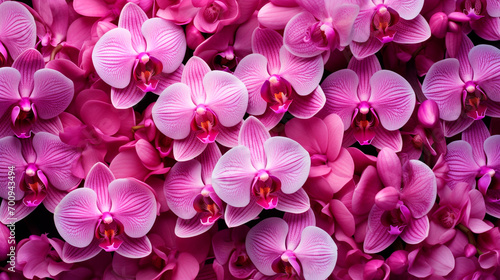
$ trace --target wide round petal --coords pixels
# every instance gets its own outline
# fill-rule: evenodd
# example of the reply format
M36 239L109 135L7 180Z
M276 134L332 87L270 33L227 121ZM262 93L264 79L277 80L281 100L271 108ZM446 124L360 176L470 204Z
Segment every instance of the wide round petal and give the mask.
M272 268L272 264L275 259L279 258L286 249L285 245L285 241L288 231L288 226L286 222L279 218L273 217L264 220L252 228L250 230L247 235L245 245L248 255L258 270L263 274L270 276L277 274Z
M280 58L280 50L283 45L283 38L277 31L270 29L257 28L253 33L252 38L252 47L253 53L261 54L266 58L268 63L267 68L270 74L277 74L283 61Z
M487 161L488 166L489 166L498 170L500 170L500 136L498 135L493 135L485 140L484 143L484 150L486 155Z
M192 129L190 127L196 106L191 99L190 89L187 85L180 83L176 83L168 88L162 93L153 107L152 116L156 126L163 134L173 139L183 139L187 137Z
M200 194L204 184L201 178L201 165L197 160L193 160L186 162L178 162L169 171L165 180L164 189L166 199L169 207L176 215L182 219L191 219L196 215L196 211L193 206L194 201L197 195Z
M97 195L97 203L98 207L101 212L109 212L111 205L111 201L109 197L108 189L109 185L115 178L113 174L109 168L105 164L98 162L91 168L86 178L84 183L84 187L94 190Z
M186 39L182 28L169 21L159 18L153 18L147 20L142 26L142 32L147 43L147 52L153 57L161 61L163 66L162 72L167 73L173 72L181 65L186 49Z
M307 179L310 171L311 160L307 151L298 143L288 138L276 136L269 139L264 143L264 148L267 158L267 163L266 170L268 170L271 175L277 177L281 183L281 191L286 194L290 194L295 192L300 189Z
M307 227L316 225L316 219L313 211L310 209L303 213L298 214L286 213L284 214L283 219L288 223L289 229L287 237L286 244L288 250L295 250L300 242L303 230Z
M357 94L357 90L359 82L357 74L353 71L349 69L345 69L333 73L326 78L321 85L327 100L323 111L327 114L334 113L338 115L342 119L345 131L350 127L353 113L355 108L358 106L359 100Z
M147 236L143 236L139 238L131 238L125 235L121 235L120 238L124 241L120 246L115 252L125 257L130 258L138 259L146 257L151 254L152 248L152 244Z
M234 73L234 75L244 83L248 91L249 100L247 111L249 114L256 115L261 115L266 111L267 103L261 96L261 89L263 84L270 76L267 69L267 59L262 55L254 53L246 56L240 61Z
M206 92L206 101L205 105L215 112L221 125L228 127L231 127L237 124L242 120L248 105L248 92L244 84L236 77L226 72L220 71L213 71L206 74L203 80L203 84Z
M10 107L12 105L20 100L20 96L18 88L20 83L21 77L20 73L14 68L8 67L0 68L0 116L3 116Z
M132 40L132 45L138 54L139 53L145 51L146 43L143 36L141 32L141 27L148 18L144 11L140 7L134 3L130 2L125 5L122 9L119 18L118 27L126 29L130 32Z
M113 87L118 88L124 88L130 83L137 53L133 48L131 34L128 30L121 28L116 28L109 31L102 36L96 44L92 53L92 60L97 73L102 80Z
M422 217L417 219L410 219L409 223L400 235L402 240L409 244L417 244L423 241L428 236L429 232L429 220L427 216Z
M66 109L72 101L74 93L74 87L72 81L59 72L51 69L41 69L34 73L34 87L30 98L33 103L39 117L43 119L48 119L56 117Z
M111 88L111 101L113 106L117 109L127 109L132 107L139 103L144 97L147 94L132 82L127 86L122 89L118 88Z
M487 45L479 45L471 49L469 53L469 60L474 72L474 81L478 82L488 96L488 97L497 102L500 102L500 94L498 91L498 84L500 80L500 51L495 47Z
M80 248L86 247L91 243L94 238L94 234L98 220L101 216L101 213L97 207L97 195L92 189L82 188L73 191L66 195L55 209L54 216L55 225L62 238L71 245Z
M228 204L225 210L225 214L224 219L228 227L231 228L237 227L256 219L263 209L263 207L259 205L256 201L257 201L256 197L252 197L249 204L244 207L234 207Z
M414 44L423 42L430 38L431 34L431 30L429 25L426 20L422 15L418 15L414 19L408 20L400 19L398 23L393 26L395 32L393 42L401 44Z
M366 41L362 42L351 41L350 48L355 58L359 59L363 59L372 55L373 55L379 51L384 45L385 44L381 42L374 36L370 36Z
M408 164L408 168L407 172L409 176L405 178L406 181L401 194L401 199L409 209L414 218L420 218L428 213L435 203L437 192L437 185L434 173L425 163L417 160L410 160Z
M302 145L310 154L325 154L327 150L329 143L329 138L324 136L328 136L328 130L326 124L320 119L315 117L311 117L313 118L301 120L303 119L294 118L287 122L285 126L285 130L286 136ZM333 139L330 141L336 141L339 139ZM343 127L341 132L343 136Z
M154 193L150 187L144 183L132 178L127 179L117 179L110 183L109 188L109 196L112 203L110 212L117 220L123 224L125 234L133 238L137 238L142 237L147 234L153 225L157 214L157 204Z
M410 84L401 76L391 71L386 70L382 70L375 73L370 80L371 90L371 95L369 101L377 114L383 127L391 131L399 129L408 121L412 114L415 106L415 94Z
M375 205L374 205L368 217L368 224L365 238L364 242L363 247L364 252L369 254L381 252L388 247L397 239L398 235L389 233L389 228L381 224L381 218L384 211Z
M317 47L312 40L304 41L304 37L310 26L318 22L313 15L308 12L303 12L298 14L291 19L286 26L284 32L284 44L288 50L293 54L300 57L312 57L321 54L325 50L317 48Z
M465 182L472 185L475 185L475 178L479 167L476 163L473 157L472 150L470 144L462 140L458 141L455 141L449 144L447 148L448 150L447 154L445 155L445 159L448 164L449 168L448 176L452 181L461 182Z
M384 4L393 9L399 14L401 18L408 20L415 18L419 14L422 9L424 2L424 0L388 0L384 2Z
M1 186L3 186L0 190L0 195L6 203L9 196L9 187L14 187L15 200L19 200L24 196L24 192L19 187L22 177L24 171L27 164L22 154L22 146L20 141L16 137L12 136L8 136L0 139L0 169L5 171L0 174L0 182ZM13 171L15 176L9 176L10 168L14 167ZM9 177L13 177L13 181L9 180ZM14 182L14 186L12 185Z
M310 203L309 198L305 190L301 188L297 191L291 194L285 194L282 192L277 192L278 202L276 209L283 212L297 214L303 213L309 209L310 209Z
M195 132L191 131L186 138L179 140L174 140L172 150L174 158L178 161L187 161L192 159L200 155L204 151L208 144L200 141L197 137Z
M184 67L182 73L181 82L189 86L191 90L191 98L195 104L200 104L204 103L206 98L206 94L203 85L203 79L205 75L211 71L211 70L207 63L202 59L193 55L188 61Z
M317 86L311 93L305 96L296 96L291 104L288 110L294 117L302 119L306 119L310 118L318 113L324 106L326 102L326 97L321 87Z
M330 14L331 18L336 19L332 21L333 26L337 34L340 46L344 47L350 44L352 40L353 34L353 25L356 18L358 14L360 9L358 5L350 4L346 3L334 8ZM327 4L333 2L329 1L325 1Z
M332 238L323 230L314 226L310 226L305 228L302 232L301 240L294 252L301 265L304 278L310 280L319 280L326 279L332 273L337 261L337 247Z
M5 46L8 49L9 53L14 60L26 49L35 47L36 37L36 27L34 19L30 12L20 3L11 1L0 3L0 40Z
M228 204L235 207L244 207L250 203L251 187L257 171L253 167L250 160L251 154L249 149L244 146L238 146L233 148L223 155L217 163L212 174L212 185L214 190L221 199Z
M281 65L280 74L285 80L289 81L295 91L302 96L310 94L319 84L323 75L324 66L323 60L321 56L316 56L309 58L300 58L291 54L286 48L282 47L280 51L280 55Z

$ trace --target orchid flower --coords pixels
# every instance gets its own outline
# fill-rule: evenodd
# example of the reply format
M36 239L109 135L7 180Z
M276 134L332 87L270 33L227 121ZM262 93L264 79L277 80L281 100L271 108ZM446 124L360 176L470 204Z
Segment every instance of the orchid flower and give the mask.
M275 209L292 213L302 213L309 209L309 199L302 187L309 174L311 160L306 150L295 141L284 137L271 137L264 125L254 117L249 117L244 123L241 128L238 140L239 145L224 154L215 166L212 176L212 186L216 194L228 205L225 212L225 222L231 228L245 223L255 218L264 209Z
M435 63L429 70L423 83L422 87L424 95L429 99L433 100L438 104L440 118L446 122L445 136L449 137L457 134L461 132L471 125L475 120L479 120L487 116L500 117L500 94L498 88L500 81L500 73L498 69L500 66L500 50L492 46L485 45L473 46L471 40L467 39L462 41L456 58L448 58Z
M354 25L353 41L350 46L353 54L357 59L362 59L374 54L380 50L386 43L393 42L401 44L416 44L426 41L431 35L431 30L425 18L419 14L424 4L424 0L371 0L367 1L361 0L357 0L360 6L360 11Z
M320 55L309 58L302 58L292 55L283 45L283 37L275 30L258 28L253 32L252 47L254 53L247 56L238 64L235 74L247 87L249 94L249 103L247 113L257 116L269 130L276 125L287 111L297 118L305 119L313 116L322 108L326 100L319 83L323 74L323 61Z
M21 138L29 138L32 132L46 131L57 135L62 130L62 126L58 117L68 106L72 100L74 95L73 82L69 79L59 72L51 69L44 69L44 60L40 53L34 49L28 49L17 58L12 67L8 67L0 68L0 82L3 86L0 89L0 136L5 136L14 134Z
M57 136L44 132L39 132L31 139L18 139L12 136L0 138L0 166L6 170L10 167L14 166L13 175L15 185L14 192L16 201L16 212L9 216L7 203L10 189L6 186L11 186L7 171L0 176L0 183L5 187L1 188L0 195L3 199L0 209L0 216L3 223L12 218L22 219L34 210L41 202L52 213L64 195L79 185L81 178L74 175L74 169L79 169L78 163L81 153L76 149L63 143Z
M473 31L479 36L485 40L494 41L500 40L500 32L498 29L498 25L500 22L500 5L498 1L490 0L465 0L460 2L460 7L466 17L467 16L469 19L468 24Z
M157 128L168 137L173 138L173 154L175 159L179 161L187 161L199 155L204 151L208 144L216 141L225 146L233 147L237 144L237 134L248 103L248 94L244 85L239 79L228 73L221 71L211 71L207 63L198 57L192 57L186 64L183 71L181 82L172 85L163 91L153 108L152 115Z
M435 175L427 165L417 160L411 160L402 167L399 159L394 151L388 148L384 148L379 153L377 165L378 178L360 182L353 197L353 204L358 202L365 203L370 200L369 196L375 193L374 204L369 214L366 234L363 246L365 253L376 253L385 249L393 243L399 235L407 244L416 244L422 242L429 234L429 221L427 214L431 209L435 202L437 191ZM379 190L374 182L380 182L386 187Z
M73 2L73 7L76 13L86 17L97 17L106 20L112 21L117 18L125 5L130 2L138 5L142 10L146 12L150 10L153 6L154 0L92 0L77 0Z
M165 196L170 209L179 217L176 224L175 232L178 237L190 237L198 235L209 230L219 218L223 217L224 213L222 202L215 192L211 184L211 180L212 172L216 163L221 156L221 152L215 143L208 145L204 152L200 156L198 160L194 159L187 162L179 162L175 164L167 175L164 186Z
M296 277L301 279L310 280L315 280L326 279L332 272L335 266L337 259L337 246L329 235L321 229L315 226L314 214L310 211L300 214L294 214L286 213L283 219L274 217L266 219L262 221L251 229L248 233L245 246L249 257L260 272L265 275L270 276L278 275L284 278Z
M127 3L121 12L117 28L111 30L104 34L96 44L92 53L92 60L97 73L101 79L112 87L111 98L113 105L120 109L129 108L135 105L145 96L146 92L151 91L158 94L166 88L172 78L170 74L175 72L182 63L186 47L186 40L182 28L168 21L158 18L149 19L143 10L135 4Z
M94 257L103 249L107 252L115 252L129 258L141 258L151 254L151 244L146 235L154 224L157 212L157 205L154 192L149 186L133 178L123 179L115 179L110 170L102 163L96 163L89 173L82 188L74 190L64 197L57 206L54 213L54 219L57 230L64 240L68 243L63 250L64 257L72 262L82 261Z
M350 61L348 69L344 69L333 73L326 78L321 85L327 98L323 114L336 113L343 121L347 136L352 133L360 145L372 145L378 148L389 147L396 151L400 151L402 147L401 133L397 130L408 121L413 112L416 100L414 91L408 82L398 74L387 70L381 70L380 64L374 55L359 61L354 58Z

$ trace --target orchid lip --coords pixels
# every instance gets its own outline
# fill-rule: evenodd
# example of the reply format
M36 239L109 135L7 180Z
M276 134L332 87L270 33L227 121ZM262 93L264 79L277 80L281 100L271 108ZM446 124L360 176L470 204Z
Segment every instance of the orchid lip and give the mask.
M215 113L211 109L207 107L203 104L199 104L194 110L194 115L191 124L191 129L197 133L197 138L203 143L214 143L219 132L218 127L218 119Z

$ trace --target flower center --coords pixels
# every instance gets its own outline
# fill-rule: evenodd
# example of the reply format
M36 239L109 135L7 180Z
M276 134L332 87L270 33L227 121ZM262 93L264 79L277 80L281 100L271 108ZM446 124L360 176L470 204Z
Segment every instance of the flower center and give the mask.
M265 209L271 209L275 208L278 202L278 198L276 194L281 188L281 183L279 179L275 177L270 175L267 170L259 170L255 176L253 185L252 190L253 194L258 198L257 203Z
M468 16L471 20L477 20L485 16L486 12L486 1L482 0L465 0L464 2L464 6L463 13Z
M123 233L124 228L122 224L117 220L113 219L112 215L108 212L104 212L101 217L96 228L95 235L96 238L100 239L100 243L99 246L107 252L116 251L120 246L124 242L116 237Z
M227 50L221 52L214 56L213 63L216 69L215 70L231 71L235 69L238 63L238 59L235 55L233 46L228 46Z
M484 103L487 99L486 95L479 87L475 82L469 81L464 85L463 92L462 101L463 107L467 115L471 118L475 120L479 120L485 117L485 113L487 109Z
M392 26L396 24L399 20L399 14L392 9L380 3L375 9L375 13L373 14L372 23L372 29L376 38L383 43L388 43L392 41L396 31L388 29Z
M210 225L214 223L223 215L222 209L223 209L222 201L220 199L215 193L211 185L207 185L202 189L201 193L197 195L193 203L194 209L199 213L204 213L200 220L203 225Z
M25 193L23 200L24 204L29 207L35 207L39 205L43 201L47 194L47 187L48 183L47 179L41 170L39 170L34 163L30 163L26 168L25 173L21 182L20 187Z
M381 221L382 225L389 227L388 232L393 235L398 235L402 232L409 222L411 217L409 210L406 206L400 204L399 208L387 211L382 214Z
M24 97L19 102L17 106L13 107L11 114L11 126L15 133L19 138L29 138L31 129L34 123L36 122L37 116L35 109L28 98Z
M351 126L353 127L354 131L354 135L356 139L360 145L370 145L375 135L374 129L378 126L379 122L378 118L375 112L365 100L359 104L355 111Z
M153 76L159 75L162 71L163 67L162 63L156 58L150 56L146 53L141 53L137 56L133 74L134 73L133 77L136 82L136 86L145 92L151 91L155 90L158 84L159 80Z
M331 49L338 44L338 39L336 35L335 29L333 28L332 19L328 18L323 21L318 22L311 25L304 36L303 41L306 42L312 41L318 49L327 50Z
M217 117L214 112L204 105L200 104L195 108L194 115L191 125L192 130L197 133L197 138L204 143L213 143L215 140L219 132L217 128L218 121Z
M203 15L205 19L208 23L213 23L218 20L221 15L228 9L226 5L223 2L219 1L214 1L206 7L204 11L203 10Z
M288 280L289 279L300 275L300 266L296 259L296 258L293 252L289 250L287 250L279 257L274 260L272 264L272 269L277 273L286 275Z
M262 98L266 101L272 110L276 113L283 113L287 111L290 105L293 100L291 99L292 95L292 88L290 83L280 76L276 75L272 75L269 79L265 81L261 89L261 94Z

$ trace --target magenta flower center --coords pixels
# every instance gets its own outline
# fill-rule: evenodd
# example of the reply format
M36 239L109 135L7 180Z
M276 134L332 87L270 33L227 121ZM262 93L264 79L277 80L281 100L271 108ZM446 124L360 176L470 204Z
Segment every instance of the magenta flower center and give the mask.
M468 16L471 20L477 20L485 16L486 12L486 5L487 5L486 1L482 0L465 0L464 2L464 6L463 13Z
M102 215L96 228L95 235L96 238L100 239L100 243L99 246L107 252L116 251L123 242L123 241L116 237L123 233L123 226L118 220L114 219L109 212L102 213Z
M273 271L274 271L279 274L285 274L287 277L287 279L292 279L296 276L300 276L300 265L299 265L293 252L288 250L284 252L281 256L277 258L273 261L272 266ZM295 264L296 268L294 266Z
M225 51L221 52L214 56L213 61L213 63L216 69L214 70L218 70L231 71L235 69L239 61L236 56L234 52L234 48L232 46L228 46L228 47Z
M39 205L43 201L47 194L47 180L44 175L37 167L34 163L30 163L26 168L25 173L23 177L23 181L21 182L20 187L25 193L23 200L24 204L29 207L35 207Z
M262 98L266 101L272 110L276 113L283 113L287 111L292 101L292 88L290 83L280 76L276 75L272 75L269 79L265 81L261 89L261 94Z
M160 74L162 72L163 68L162 62L146 53L140 53L137 57L135 66L133 72L133 77L136 82L137 87L146 92L155 90L158 84L159 80L155 76Z
M400 204L399 208L383 212L381 219L381 224L389 228L388 231L390 234L397 235L401 234L401 233L408 224L411 218L409 210L406 206Z
M306 33L303 40L306 42L312 41L318 49L329 50L338 43L338 39L334 28L332 23L333 19L329 18L322 21L318 22L310 26L308 31Z
M252 189L252 193L258 198L257 203L265 209L271 209L275 208L278 202L278 198L276 194L281 188L281 183L279 179L275 177L270 175L268 171L264 170L259 170L255 177L254 182Z
M375 37L383 43L388 43L392 41L394 36L396 32L393 30L388 29L399 21L399 14L392 9L380 3L375 9L375 13L373 14L372 25L372 30L374 31Z
M205 213L201 218L201 223L205 225L211 225L221 217L223 213L222 211L223 207L222 202L215 193L212 186L208 185L204 187L199 195L197 195L193 203L194 209L199 213Z
M356 139L360 145L370 145L375 135L374 129L379 125L378 117L375 112L370 106L368 102L364 101L359 104L355 111L351 126L353 127L354 131L354 135Z
M206 7L203 13L203 16L208 23L213 23L218 20L221 15L228 9L226 5L221 1L214 1Z
M440 224L445 228L451 228L455 226L456 222L459 217L459 214L454 211L454 210L447 206L443 206L435 212L433 216L434 220L438 222Z
M32 127L36 121L37 115L32 103L30 102L29 98L23 97L19 102L17 106L13 107L11 114L11 126L14 131L18 137L23 138L29 138L30 132Z
M467 115L474 120L478 120L484 118L487 108L484 103L488 99L486 95L479 87L475 82L469 81L464 86L462 100L463 107Z
M197 138L204 143L213 143L215 140L219 132L216 126L218 125L218 120L216 114L202 103L195 108L194 115L191 125L192 130L197 133Z

